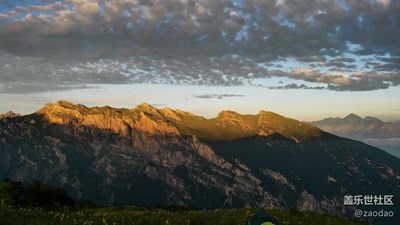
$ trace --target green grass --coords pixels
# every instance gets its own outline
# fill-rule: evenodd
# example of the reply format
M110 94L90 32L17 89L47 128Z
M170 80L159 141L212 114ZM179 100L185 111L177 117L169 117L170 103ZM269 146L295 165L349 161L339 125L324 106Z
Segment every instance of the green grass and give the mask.
M172 211L161 209L148 209L128 206L123 207L85 209L74 211L63 210L55 211L47 211L37 207L22 207L20 208L7 205L4 201L0 201L0 225L7 225L70 225L74 224L79 225L129 225L133 224L138 225L214 225L222 224L229 225L244 225L247 217L251 214L264 209L222 209L207 211L202 211L184 210ZM325 224L336 225L361 225L362 223L330 216L312 213L306 213L295 211L283 211L282 210L267 210L280 220L281 224L323 225Z

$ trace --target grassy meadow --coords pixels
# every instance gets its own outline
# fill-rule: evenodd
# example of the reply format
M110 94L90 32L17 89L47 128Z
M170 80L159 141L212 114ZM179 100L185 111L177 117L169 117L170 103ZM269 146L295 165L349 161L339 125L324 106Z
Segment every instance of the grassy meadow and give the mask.
M219 224L230 225L245 225L247 216L264 209L220 209L208 211L182 210L173 211L164 209L150 209L133 207L129 206L125 207L103 208L84 209L69 211L71 210L45 210L39 207L17 207L8 205L3 202L0 206L0 225L7 225L83 225L179 225L215 225ZM359 225L363 223L320 214L310 213L306 213L295 211L265 210L270 212L280 220L281 224L289 225L293 224L314 225L322 225L326 224L333 225Z
M259 211L267 211L279 219L282 225L300 224L307 225L361 225L362 223L356 221L308 212L300 212L296 210L290 210L286 211L275 209L271 209L253 208L204 210L197 210L182 206L173 206L161 208L146 208L131 206L125 206L102 208L95 205L89 202L76 202L70 198L62 189L52 187L38 182L34 182L30 184L24 184L10 180L4 180L0 185L0 225L245 225L247 217Z

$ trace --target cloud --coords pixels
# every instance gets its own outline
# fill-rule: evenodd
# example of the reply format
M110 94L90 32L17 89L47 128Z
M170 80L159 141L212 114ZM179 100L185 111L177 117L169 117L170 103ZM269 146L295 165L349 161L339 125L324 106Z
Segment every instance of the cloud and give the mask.
M49 85L48 83L10 83L6 84L0 84L0 94L16 94L35 93L50 92L61 91L70 90L94 88L87 85L83 85L79 84L71 85L53 84Z
M392 85L393 86L397 86L399 82L400 73L390 73L382 74L375 72L358 72L350 75L343 73L322 73L315 69L311 68L305 68L303 69L297 69L293 70L289 76L295 79L302 80L315 83L323 83L327 84L329 90L342 91L368 91L380 89L385 89Z
M345 91L358 91L382 89L398 85L396 72L400 70L400 29L400 5L398 1L367 0L363 1L316 0L304 1L275 1L253 0L237 2L229 0L215 1L173 0L169 1L81 0L49 1L27 1L4 2L0 9L0 56L5 66L0 67L0 81L3 85L16 87L29 83L38 83L53 89L58 86L80 87L90 84L158 83L200 85L254 85L258 79L281 77L326 85L328 90ZM357 58L366 56L370 59L361 63ZM358 76L359 72L368 76Z
M267 54L271 57L285 57L289 55L300 57L320 57L326 54L336 55L335 51L346 51L348 42L361 45L364 52L373 53L377 51L399 52L392 48L400 43L395 37L399 32L397 28L399 24L398 18L399 6L394 0L384 4L372 1L356 1L348 3L349 11L343 9L343 4L338 1L328 1L316 0L304 2L286 2L277 5L274 1L265 2L257 0L245 1L240 5L232 1L159 1L122 1L85 0L79 1L68 0L64 3L59 2L36 5L16 6L14 10L18 12L17 20L11 20L1 25L1 35L7 38L0 43L1 48L11 41L16 44L21 43L33 37L37 38L38 47L48 48L48 54L56 54L60 51L56 42L63 40L65 45L75 49L78 55L85 56L83 51L104 44L115 49L127 48L131 54L146 52L159 53L158 48L172 50L179 53L195 52L219 54L229 52L243 52L251 54ZM34 48L16 52L22 54L35 54L38 49ZM98 56L110 56L106 46ZM27 34L15 41L10 38L21 33ZM37 11L52 11L52 14L39 14ZM50 39L62 39L51 43Z
M292 89L308 89L313 90L311 89L318 90L326 89L326 87L318 86L308 86L304 84L300 84L300 85L294 83L290 83L292 84L288 84L283 86L274 86L269 88L272 89L281 89L285 90Z
M334 58L328 61L323 64L324 67L330 67L330 70L337 71L350 71L357 68L357 64L353 64L357 61L353 58L339 57L335 58Z
M192 95L192 97L196 98L205 99L209 99L213 98L220 99L234 97L244 97L244 95L230 94L205 94L201 95Z
M337 57L339 58L335 58L329 61L329 62L338 63L354 63L356 60L354 58L342 57Z
M99 84L118 84L143 83L185 85L227 86L250 85L257 85L257 79L267 79L273 77L287 78L293 80L310 82L316 85L307 86L291 84L279 87L271 87L275 89L322 89L321 84L329 85L324 89L339 91L362 91L382 89L398 85L400 81L398 72L380 72L362 71L349 73L336 71L322 72L317 68L310 67L304 68L297 68L287 71L282 68L273 69L269 68L276 65L266 65L257 62L252 58L235 55L220 57L194 57L163 59L143 56L118 59L105 59L86 61L71 61L55 60L49 61L43 58L33 57L13 57L9 55L0 56L3 65L0 69L0 83L4 84L0 88L0 92L31 92L53 90L78 87L79 88ZM25 88L30 84L33 88Z
M368 65L367 63L371 63L369 64L375 71L391 71L396 72L394 71L399 71L400 65L400 56L390 56L386 57L378 57L378 58L380 62L368 62L365 64Z

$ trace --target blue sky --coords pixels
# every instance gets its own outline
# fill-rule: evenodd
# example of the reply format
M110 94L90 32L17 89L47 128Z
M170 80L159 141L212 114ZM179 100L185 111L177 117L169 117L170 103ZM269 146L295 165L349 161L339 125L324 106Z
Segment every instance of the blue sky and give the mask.
M63 1L35 0L0 1L0 112L11 110L25 114L34 112L47 102L63 99L89 105L106 105L129 108L144 102L163 107L179 108L209 117L215 116L220 110L229 109L244 113L256 113L260 110L265 109L302 120L315 120L331 116L344 116L350 113L356 113L362 116L375 116L388 120L400 120L400 73L400 32L399 28L400 2L393 0L333 1L312 0L308 1L290 1L286 0L266 1L259 0L237 1L196 1L192 0L146 1L67 0Z

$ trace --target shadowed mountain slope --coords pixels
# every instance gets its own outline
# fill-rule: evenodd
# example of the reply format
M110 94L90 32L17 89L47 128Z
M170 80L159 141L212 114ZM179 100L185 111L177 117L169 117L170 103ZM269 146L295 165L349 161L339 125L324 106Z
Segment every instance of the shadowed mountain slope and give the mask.
M262 111L256 115L243 115L230 111L223 111L216 118L208 119L186 112L167 108L159 109L144 103L132 109L120 109L108 107L87 107L60 100L54 104L48 104L38 111L30 115L0 119L0 179L8 178L25 182L35 180L61 187L76 199L90 200L103 205L131 204L145 206L168 205L185 205L202 208L257 206L287 208L295 208L351 217L354 207L343 205L343 195L370 194L396 194L400 185L400 160L379 149L360 142L335 136L310 125L269 112ZM398 203L398 195L394 200Z

